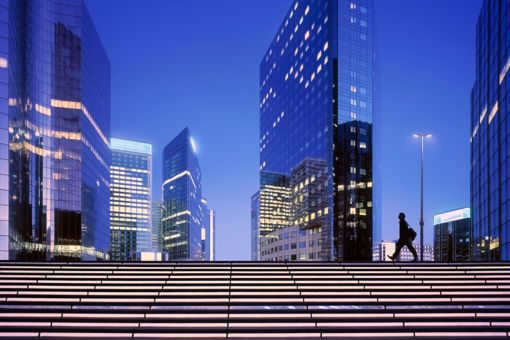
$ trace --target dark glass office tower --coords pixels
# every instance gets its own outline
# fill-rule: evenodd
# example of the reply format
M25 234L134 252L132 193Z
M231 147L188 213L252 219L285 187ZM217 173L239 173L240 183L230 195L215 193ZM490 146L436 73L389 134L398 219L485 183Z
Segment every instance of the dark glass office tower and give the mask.
M294 1L263 58L260 68L260 171L278 173L292 176L292 171L306 160L323 163L322 180L315 183L313 197L303 192L303 201L307 196L309 211L304 211L301 203L292 211L298 211L302 222L298 219L297 224L302 229L320 227L322 235L319 259L328 260L371 261L373 235L379 235L379 225L373 205L375 199L373 191L378 175L373 170L373 155L374 29L374 0L301 0ZM305 170L300 181L311 183L313 171L307 176ZM296 226L295 218L289 227Z
M0 4L0 77L2 84L0 91L0 131L9 132L0 134L1 179L2 192L1 231L2 257L6 258L7 246L10 260L94 260L107 258L110 239L109 227L110 103L110 67L109 60L82 0L55 0L51 1L3 0ZM6 145L7 137L9 148L7 153Z
M374 216L373 208L374 196L373 192L372 151L372 124L360 121L355 121L338 124L338 141L335 158L336 192L336 209L335 214L339 228L337 228L335 238L339 244L344 244L342 259L365 259L372 255L370 247L366 247L368 240L372 239L373 228L371 227Z
M197 160L195 144L188 128L186 128L166 146L163 152L163 199L162 222L162 251L167 252L170 260L191 260L200 261L202 257L201 230L203 214L201 204L201 171Z
M152 218L151 209L152 187L152 145L148 143L112 138L110 143L111 155L110 175L111 179L110 218L110 233L111 237L110 250L111 259L117 261L136 260L138 252L151 250L151 222Z
M481 9L476 28L476 77L471 96L471 200L473 232L472 237L472 260L487 261L510 261L510 189L510 123L509 116L510 98L509 94L510 88L510 1L485 0Z

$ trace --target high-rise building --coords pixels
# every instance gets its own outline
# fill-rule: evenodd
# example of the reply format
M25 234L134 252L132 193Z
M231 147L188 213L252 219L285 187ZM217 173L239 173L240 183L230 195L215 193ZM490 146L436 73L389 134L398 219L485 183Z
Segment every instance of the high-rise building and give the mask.
M471 94L471 162L470 166L471 182L471 202L473 231L472 238L472 259L482 261L506 261L510 259L510 213L510 192L508 188L510 177L510 158L508 154L510 139L510 129L508 129L510 97L510 50L507 45L510 34L509 15L510 1L484 0L476 27L476 78Z
M260 260L260 247L259 228L259 224L260 218L259 220L260 208L260 192L257 191L256 193L252 195L251 200L251 256L251 260L254 261Z
M380 261L391 261L388 257L388 256L392 256L395 252L396 246L395 242L391 241L381 241L381 242L375 245L373 251L373 261L379 262Z
M110 63L87 9L82 0L30 1L26 0L4 1L0 2L0 230L0 258L14 260L107 260L110 240L109 218L110 179L109 175L110 157L109 143L110 135Z
M470 261L470 238L471 227L470 208L463 208L434 215L434 253L435 261L444 262L465 262Z
M163 207L161 202L153 201L152 204L152 227L151 238L152 250L157 252L161 252L162 248L162 211Z
M211 209L207 206L207 201L203 196L201 200L202 206L202 216L201 239L202 257L202 261L214 261L215 259L215 211Z
M138 252L151 250L151 222L152 217L151 210L152 186L152 145L148 143L112 138L110 142L111 155L110 176L111 180L110 191L110 251L111 259L120 261L135 260Z
M263 239L276 230L289 226L291 219L291 205L290 201L291 193L290 184L288 176L278 173L260 172L260 191L252 197L252 236L251 240L252 252L252 260L260 260L260 246ZM253 219L258 217L258 221Z
M374 189L378 182L378 167L374 163L373 99L374 85L374 0L301 0L294 1L263 58L260 67L260 221L259 229L263 228L263 220L272 220L277 217L263 216L262 196L265 173L275 173L294 178L292 171L298 171L306 182L307 175L310 183L314 166L322 167L321 180L316 182L310 192L294 193L291 210L300 218L290 220L289 227L297 226L301 229L321 227L320 260L372 261L372 245L380 240L379 214L374 211L374 201L378 199ZM306 165L305 160L313 161L315 165Z
M202 250L201 233L203 217L201 203L202 192L201 187L201 172L196 153L196 146L187 127L163 149L163 199L162 222L162 251L168 253L169 261L182 260L189 260L200 261L202 257Z

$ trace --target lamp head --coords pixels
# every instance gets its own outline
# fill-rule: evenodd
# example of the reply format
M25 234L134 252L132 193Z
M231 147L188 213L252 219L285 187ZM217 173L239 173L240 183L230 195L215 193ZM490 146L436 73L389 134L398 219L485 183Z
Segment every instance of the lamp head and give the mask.
M427 134L420 134L417 133L413 134L413 137L416 138L431 138L432 136L433 135L429 133Z

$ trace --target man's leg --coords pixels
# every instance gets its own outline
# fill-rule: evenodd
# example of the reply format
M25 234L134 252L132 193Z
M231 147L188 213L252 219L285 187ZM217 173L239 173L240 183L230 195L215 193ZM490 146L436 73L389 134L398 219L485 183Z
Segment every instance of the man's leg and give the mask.
M413 254L414 258L415 261L419 259L417 253L417 252L413 245L412 246L412 241L408 241L406 245L410 252Z
M395 260L400 253L400 252L402 248L405 244L405 242L401 239L399 239L396 244L396 246L395 253L391 256L388 257L393 261L395 261Z

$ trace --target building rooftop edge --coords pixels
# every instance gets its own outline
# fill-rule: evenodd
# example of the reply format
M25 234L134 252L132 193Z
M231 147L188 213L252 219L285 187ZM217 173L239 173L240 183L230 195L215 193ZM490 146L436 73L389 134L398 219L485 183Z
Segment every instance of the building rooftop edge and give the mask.
M110 140L110 149L117 151L123 151L143 154L147 154L152 155L152 144L147 143L138 141L125 139L115 138L112 137Z

